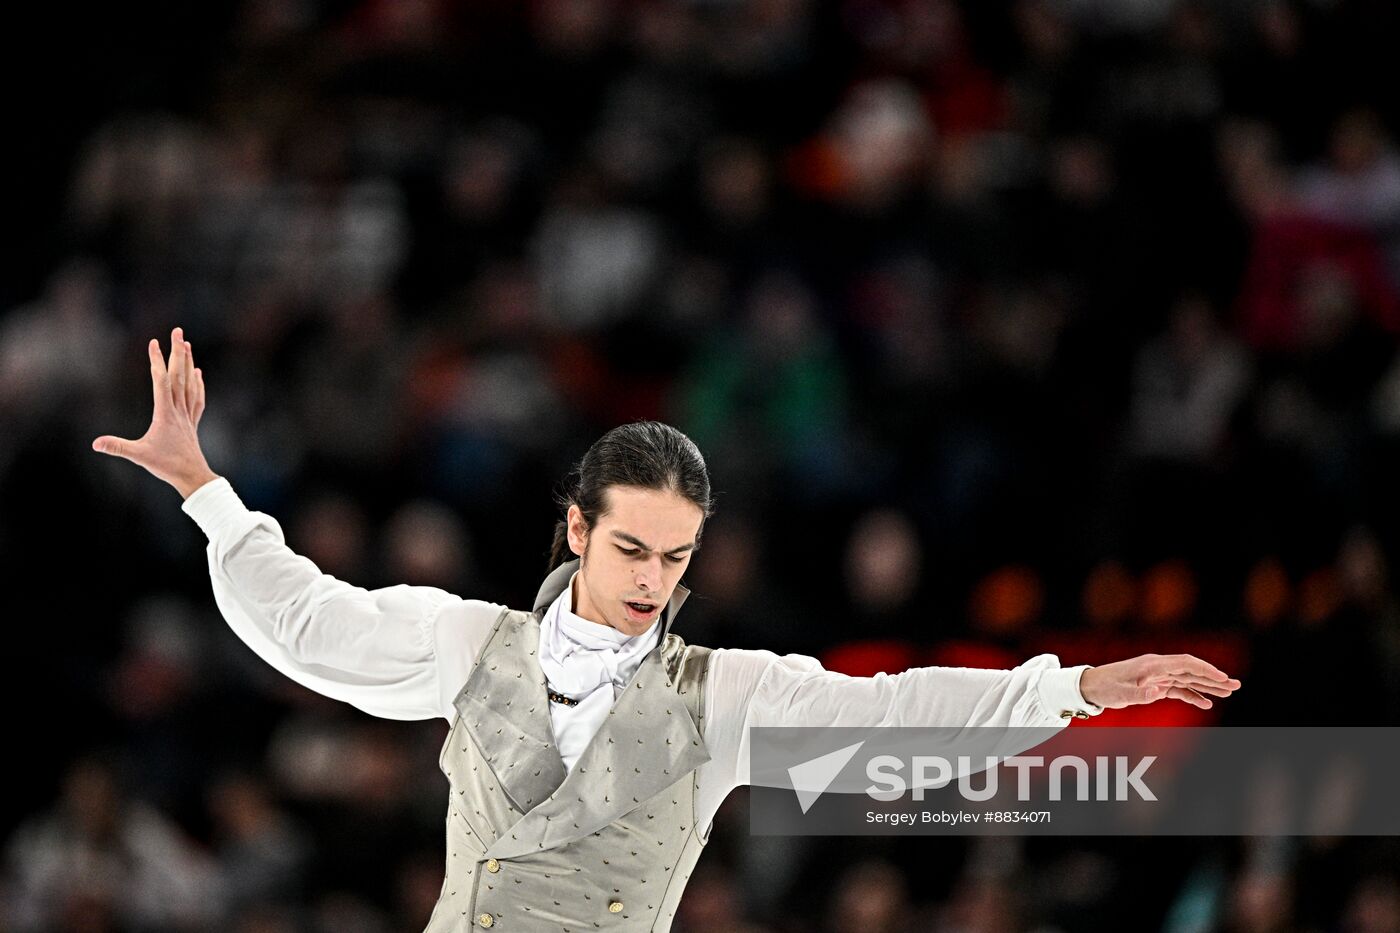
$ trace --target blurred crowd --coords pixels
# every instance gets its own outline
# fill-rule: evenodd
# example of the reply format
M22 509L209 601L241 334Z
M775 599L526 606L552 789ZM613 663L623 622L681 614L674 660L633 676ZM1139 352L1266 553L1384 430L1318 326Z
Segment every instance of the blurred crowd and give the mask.
M1 822L0 931L392 932L422 929L442 884L442 724L378 722L281 680L228 632L210 598L201 536L168 487L88 448L97 434L140 435L150 414L144 343L183 325L209 388L201 434L210 464L326 572L368 588L405 582L525 606L544 575L558 481L598 434L621 421L656 417L687 431L706 454L718 496L677 633L697 644L806 652L851 675L928 664L1005 667L1048 649L1069 665L1185 649L1243 678L1241 694L1209 712L1160 705L1101 717L1111 724L1395 725L1400 712L1400 610L1392 570L1400 539L1400 101L1392 63L1400 9L1382 0L828 0L240 0L173 12L173 45L83 33L108 69L88 77L101 112L40 153L34 176L62 179L26 216L0 322L0 539L11 641L6 711L19 757ZM682 906L679 933L702 931L1400 933L1400 851L1389 839L789 839L749 837L744 792L728 801Z

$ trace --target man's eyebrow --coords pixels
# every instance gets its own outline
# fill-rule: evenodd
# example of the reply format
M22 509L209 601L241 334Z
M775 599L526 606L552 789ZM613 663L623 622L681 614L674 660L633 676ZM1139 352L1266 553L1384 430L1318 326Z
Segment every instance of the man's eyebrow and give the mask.
M651 547L636 537L625 532L615 530L611 533L614 537L647 551L653 551ZM696 549L696 543L692 542L664 552L670 554L674 554Z

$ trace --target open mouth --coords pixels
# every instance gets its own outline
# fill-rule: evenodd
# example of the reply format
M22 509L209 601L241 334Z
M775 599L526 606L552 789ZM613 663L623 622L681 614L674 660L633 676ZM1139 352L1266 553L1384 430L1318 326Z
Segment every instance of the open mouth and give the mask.
M625 601L624 605L630 620L641 622L653 620L660 608L657 604L636 601Z

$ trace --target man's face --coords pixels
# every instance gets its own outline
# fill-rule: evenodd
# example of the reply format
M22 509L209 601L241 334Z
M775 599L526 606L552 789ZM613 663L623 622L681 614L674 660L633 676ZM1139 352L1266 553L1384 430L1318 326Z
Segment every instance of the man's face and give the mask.
M578 507L571 505L567 518L570 549L582 558L574 600L574 612L583 618L610 626L631 637L647 631L658 619L688 565L704 517L701 508L678 493L627 486L611 486L605 492L606 509L592 528L588 528Z

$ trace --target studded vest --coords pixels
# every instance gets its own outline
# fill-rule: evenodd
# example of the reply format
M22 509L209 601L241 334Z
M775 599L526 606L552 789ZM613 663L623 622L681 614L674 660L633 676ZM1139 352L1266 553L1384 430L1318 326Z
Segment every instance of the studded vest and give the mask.
M679 586L664 613L660 643L647 655L571 771L567 772L553 739L545 679L537 657L541 616L577 568L576 560L559 567L544 581L533 612L503 611L455 703L457 714L439 759L451 787L447 821L447 862L444 886L425 933L490 929L505 931L669 931L683 889L709 834L696 825L696 769L711 758L702 739L704 681L710 649L687 645L668 630L689 591Z

